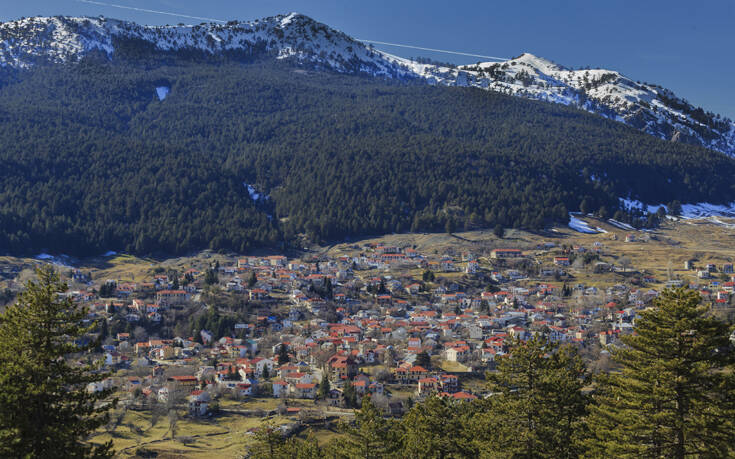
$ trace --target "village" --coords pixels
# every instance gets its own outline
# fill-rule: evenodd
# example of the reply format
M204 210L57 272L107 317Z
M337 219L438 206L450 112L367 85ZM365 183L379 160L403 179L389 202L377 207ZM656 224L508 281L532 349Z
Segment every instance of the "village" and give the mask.
M366 394L385 415L399 417L415 403L432 394L468 402L487 396L485 375L514 340L526 340L535 336L576 346L594 371L609 370L608 349L631 331L638 312L647 307L663 288L686 285L699 291L710 308L731 315L735 277L730 256L694 257L683 251L675 262L645 261L624 250L655 252L658 244L670 251L670 239L684 222L658 233L628 232L614 228L592 235L569 230L532 237L519 232L500 238L482 235L441 236L451 244L413 243L407 236L339 244L326 250L308 250L296 257L281 255L239 256L207 252L167 265L136 261L139 272L131 274L129 268L119 268L117 278L101 277L95 268L59 267L70 287L67 297L89 309L88 321L99 323L100 353L110 377L88 387L89 392L112 388L126 409L155 412L176 409L193 422L215 419L223 413L291 419L283 427L308 424L310 419L348 416ZM1 264L5 290L18 288L21 275L34 261ZM643 267L656 262L658 269Z

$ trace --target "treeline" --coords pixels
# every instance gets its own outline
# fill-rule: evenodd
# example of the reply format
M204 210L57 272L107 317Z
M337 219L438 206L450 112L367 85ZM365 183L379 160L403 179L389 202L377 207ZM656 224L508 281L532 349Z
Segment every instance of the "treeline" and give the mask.
M318 241L389 232L457 230L495 226L537 229L568 219L568 212L584 208L614 215L623 196L650 202L729 202L735 199L731 177L735 171L735 162L721 154L691 146L661 141L616 123L563 106L519 99L471 88L443 88L322 72L264 61L167 56L159 62L150 58L110 63L93 56L73 65L41 66L21 73L0 73L0 253L31 254L42 250L79 255L97 255L108 250L176 254L206 248L245 252L257 246L284 246L303 233ZM270 197L253 202L245 183ZM166 100L158 101L155 87L172 88Z
M386 419L366 396L353 422L340 425L343 436L323 445L311 437L286 439L272 424L261 428L248 452L250 457L267 458L542 458L619 457L642 458L722 458L735 456L735 353L729 341L730 326L709 316L697 292L679 289L665 291L655 302L654 308L644 311L636 323L635 333L622 337L623 345L612 349L612 356L619 366L613 373L591 376L573 346L549 343L542 338L514 343L509 354L498 359L497 372L488 373L488 388L491 395L482 400L459 402L433 397L413 406L401 420Z

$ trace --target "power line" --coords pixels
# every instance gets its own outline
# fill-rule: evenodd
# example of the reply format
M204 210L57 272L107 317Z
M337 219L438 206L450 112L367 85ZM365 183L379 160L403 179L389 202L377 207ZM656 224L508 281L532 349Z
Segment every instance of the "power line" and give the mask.
M116 8L148 13L165 15L184 18L200 20L221 23L225 23L228 21L212 18L195 16L173 12L164 11L141 8L124 5L103 2L92 0L76 0L77 2L89 4ZM357 41L368 43L414 49L441 53L483 58L497 60L509 60L506 58L469 53L429 48L410 45L393 43L371 40L357 39Z
M76 0L77 2L91 4L100 6L104 6L143 12L165 15L186 18L221 23L226 23L227 21L212 18L195 16L177 13L141 8L134 7L123 5L107 3L90 0Z
M450 54L491 59L498 60L510 60L507 58L490 56L461 52L445 50L422 47L410 45L391 43L372 40L356 39L358 41L369 43L407 48L436 52Z

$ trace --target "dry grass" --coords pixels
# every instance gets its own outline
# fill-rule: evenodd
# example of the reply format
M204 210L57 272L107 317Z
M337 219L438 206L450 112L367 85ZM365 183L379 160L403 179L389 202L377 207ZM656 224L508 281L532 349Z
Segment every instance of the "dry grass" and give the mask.
M150 413L128 411L119 427L112 434L104 433L95 437L93 441L100 442L112 439L118 457L133 457L138 447L159 453L159 457L187 457L201 458L222 457L239 457L251 439L247 432L262 425L266 418L278 425L294 421L279 416L264 418L247 417L236 414L226 414L209 419L200 419L186 418L181 414L176 426L176 438L191 437L191 443L185 444L176 439L171 439L168 417L162 416L152 428L150 424Z
M445 371L455 373L461 373L468 372L471 370L459 362L450 361L446 360L442 360L440 364L441 368Z
M467 250L476 254L488 253L491 249L512 247L530 251L542 243L549 242L567 246L580 245L590 249L596 241L603 245L603 261L619 265L621 256L628 257L632 261L631 268L653 276L660 282L653 287L661 287L668 279L669 266L674 278L678 277L687 282L696 280L696 272L683 270L685 260L696 259L698 267L712 262L720 267L723 263L735 261L735 226L731 226L735 220L725 218L671 221L666 222L653 232L620 229L602 220L590 217L581 217L592 226L604 229L608 233L586 234L577 232L567 227L556 227L547 232L539 233L512 230L501 240L488 231L474 231L453 234L396 234L367 239L353 243L337 244L323 250L331 256L352 255L359 253L352 245L362 246L367 243L377 243L400 246L415 246L420 252L430 256L448 253L459 254ZM616 273L594 274L590 269L574 270L575 282L598 286L607 286L624 281L626 276ZM652 235L650 241L625 243L626 234L632 234L639 240ZM454 280L460 278L463 273L438 273L439 276ZM410 269L405 274L420 278L422 270ZM492 268L487 258L480 257L481 267L488 269ZM553 255L549 254L542 257L545 264L550 264ZM369 276L371 272L361 272ZM555 283L551 278L549 283Z
M561 229L567 243L589 246L596 241L601 242L609 256L603 261L618 262L623 255L632 260L632 267L651 274L663 284L667 279L670 265L674 277L679 276L685 281L695 281L697 272L683 270L685 260L696 259L698 267L713 262L720 267L723 263L732 262L735 258L735 230L708 220L691 220L665 223L662 227L651 233L656 239L645 242L625 242L625 235L631 233L638 238L645 236L644 232L622 230L596 219L586 218L592 226L598 226L608 231L608 234L598 234L590 235L578 233L568 229ZM604 280L608 282L623 279L618 274L596 275L581 273L588 282ZM612 240L611 234L617 235L617 240Z

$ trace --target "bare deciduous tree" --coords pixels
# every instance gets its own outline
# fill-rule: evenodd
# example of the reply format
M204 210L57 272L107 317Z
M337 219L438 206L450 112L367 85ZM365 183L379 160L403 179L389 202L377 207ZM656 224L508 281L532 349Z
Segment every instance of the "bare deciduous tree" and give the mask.
M619 260L619 262L623 269L624 274L630 266L632 262L631 261L627 256L622 256Z

